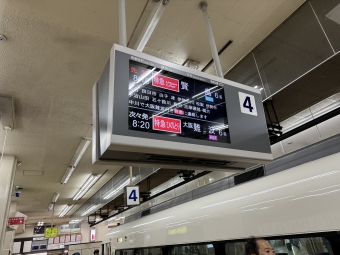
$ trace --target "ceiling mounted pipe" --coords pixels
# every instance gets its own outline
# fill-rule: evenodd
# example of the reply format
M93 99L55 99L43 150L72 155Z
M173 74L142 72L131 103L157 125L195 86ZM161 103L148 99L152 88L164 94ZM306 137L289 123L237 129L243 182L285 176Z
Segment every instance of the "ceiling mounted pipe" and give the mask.
M211 27L209 15L207 9L208 5L206 1L202 1L201 3L200 1L199 8L201 9L204 19L206 27L208 37L214 63L216 71L217 76L224 78L217 50L216 45L214 38L213 32Z
M154 30L158 23L165 9L169 2L169 0L162 0L159 5L146 30L144 34L137 47L137 50L141 52L143 51Z
M119 41L120 45L121 45L125 47L127 46L127 42L126 27L126 15L125 0L119 0Z

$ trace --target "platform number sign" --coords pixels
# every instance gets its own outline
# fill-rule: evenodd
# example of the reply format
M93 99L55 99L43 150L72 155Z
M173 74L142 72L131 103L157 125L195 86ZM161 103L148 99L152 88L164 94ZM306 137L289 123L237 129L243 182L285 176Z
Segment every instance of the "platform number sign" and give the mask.
M239 96L240 105L241 111L242 113L252 115L257 116L257 112L255 98L253 95L248 94L240 92L238 92Z
M124 194L125 200L125 205L128 206L132 206L139 205L140 203L140 197L139 186L129 186L125 187L125 196Z

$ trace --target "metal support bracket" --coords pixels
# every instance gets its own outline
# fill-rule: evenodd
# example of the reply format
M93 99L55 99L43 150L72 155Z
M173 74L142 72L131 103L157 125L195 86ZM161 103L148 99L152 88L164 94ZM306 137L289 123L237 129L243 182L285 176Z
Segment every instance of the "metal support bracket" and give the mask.
M269 121L269 124L267 124L268 133L269 135L270 141L272 141L276 139L280 136L282 135L282 128L278 119L272 100L271 100L264 103L265 112ZM269 110L269 108L274 116L274 118L273 119L271 115Z

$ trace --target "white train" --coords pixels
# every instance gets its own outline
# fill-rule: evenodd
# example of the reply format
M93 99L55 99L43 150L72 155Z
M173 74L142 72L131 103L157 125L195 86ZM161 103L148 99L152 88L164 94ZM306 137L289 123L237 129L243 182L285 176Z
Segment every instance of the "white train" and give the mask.
M275 249L277 254L312 255L335 255L340 254L340 236L337 232L340 228L340 152L314 161L219 192L139 219L129 223L113 228L106 236L102 246L102 255L244 255L244 242L250 236L266 237Z

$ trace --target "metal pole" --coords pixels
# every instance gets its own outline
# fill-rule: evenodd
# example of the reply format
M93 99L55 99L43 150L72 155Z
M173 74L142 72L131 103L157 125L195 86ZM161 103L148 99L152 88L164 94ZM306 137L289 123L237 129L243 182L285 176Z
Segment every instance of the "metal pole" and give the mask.
M132 180L133 178L132 174L133 176L132 171L132 166L129 167L130 173L130 184L132 187L133 183L132 181L134 180Z
M120 45L125 46L126 48L127 44L126 25L126 17L125 4L125 0L119 0L119 41Z
M152 34L162 15L166 7L170 0L162 0L162 1L159 5L155 13L146 30L136 50L142 52L144 48Z
M52 219L51 228L53 227L54 215L54 211L55 203L53 203L52 215Z
M282 141L280 141L280 145L283 153L285 156L286 152L283 145Z
M215 41L209 18L209 13L208 15L207 7L208 5L206 1L202 1L201 3L200 1L199 7L202 11L206 27L208 37L214 63L216 71L217 76L224 78L217 50Z

